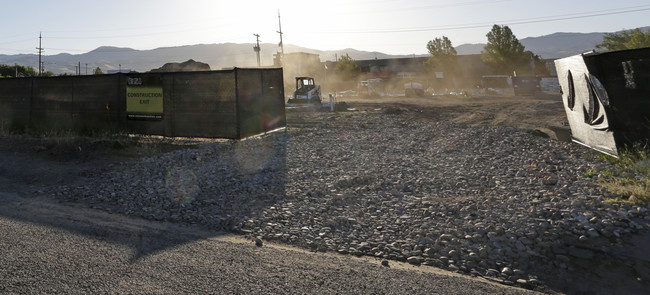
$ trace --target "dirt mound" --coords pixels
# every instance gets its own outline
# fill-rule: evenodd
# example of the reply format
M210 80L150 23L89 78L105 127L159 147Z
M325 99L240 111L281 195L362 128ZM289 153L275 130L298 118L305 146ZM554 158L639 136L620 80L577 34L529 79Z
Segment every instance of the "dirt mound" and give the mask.
M191 59L187 61L180 63L167 63L160 68L151 70L150 72L178 72L199 71L210 71L211 69L209 65L205 63L195 61Z

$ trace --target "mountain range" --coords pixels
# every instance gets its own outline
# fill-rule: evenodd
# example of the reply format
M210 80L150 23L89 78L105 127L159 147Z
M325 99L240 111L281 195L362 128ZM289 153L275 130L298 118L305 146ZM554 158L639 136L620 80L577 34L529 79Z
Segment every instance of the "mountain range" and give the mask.
M521 39L520 42L524 45L526 49L531 51L544 59L555 59L583 53L595 49L596 45L602 42L605 33L555 33L553 34L537 37L532 37ZM464 44L455 48L459 55L476 54L480 54L483 48L487 44Z
M183 62L191 59L209 64L212 70L235 67L253 67L257 65L256 56L253 50L254 44L221 43L223 44L202 44L160 48L149 50L138 50L127 48L104 46L86 53L73 55L66 53L42 56L44 71L51 71L56 74L75 74L79 66L81 74L91 73L98 67L104 72L129 69L140 72L150 71L170 62ZM578 54L595 49L596 45L602 42L605 33L555 33L546 36L524 38L519 41L529 50L545 59L556 59ZM298 52L305 52L319 55L321 61L332 61L341 56L347 54L354 60L383 59L392 58L419 57L428 55L391 55L379 52L371 52L349 49L321 51L288 44L284 47L285 53ZM38 68L38 54L18 54L16 55L0 55L0 63L9 65L18 64ZM269 66L273 64L273 56L279 49L278 44L260 44L261 50L261 66ZM463 44L456 47L457 53L461 55L480 54L485 44ZM648 30L650 27L646 27L642 30Z

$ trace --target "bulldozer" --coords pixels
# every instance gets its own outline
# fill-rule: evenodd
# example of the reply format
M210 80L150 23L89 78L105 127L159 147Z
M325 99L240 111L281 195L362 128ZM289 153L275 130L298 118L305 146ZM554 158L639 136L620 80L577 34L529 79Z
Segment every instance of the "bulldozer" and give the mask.
M310 104L316 106L320 106L322 102L321 90L320 85L316 85L313 77L296 77L296 89L291 98L286 102L291 105L293 104L298 105Z

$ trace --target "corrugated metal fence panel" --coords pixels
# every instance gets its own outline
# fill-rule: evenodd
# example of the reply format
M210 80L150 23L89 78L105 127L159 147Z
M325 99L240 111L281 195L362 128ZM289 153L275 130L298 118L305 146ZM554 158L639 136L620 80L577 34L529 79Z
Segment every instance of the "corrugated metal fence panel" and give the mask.
M24 129L29 125L30 117L30 112L31 90L32 79L15 79L8 78L4 79L0 79L0 129Z
M85 131L94 130L108 130L113 129L118 130L124 127L120 122L125 120L120 116L120 91L119 76L115 75L98 75L94 76L83 76L75 77L73 89L73 123L76 129Z
M173 96L170 108L164 112L170 116L165 120L171 120L171 132L167 132L169 136L204 137L237 138L237 124L235 78L234 71L217 71L201 73L176 73L167 75L172 81L171 92Z
M33 80L33 90L31 126L37 130L72 130L74 126L72 118L73 106L73 97L74 77L54 77L52 78L38 78Z

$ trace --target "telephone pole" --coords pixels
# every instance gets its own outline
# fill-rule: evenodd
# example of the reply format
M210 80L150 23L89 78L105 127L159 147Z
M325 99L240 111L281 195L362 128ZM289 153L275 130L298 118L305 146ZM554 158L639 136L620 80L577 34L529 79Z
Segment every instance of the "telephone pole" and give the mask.
M257 44L254 48L255 53L256 51L257 57L257 66L259 67L261 66L260 59L260 50L259 39L260 35L258 34L253 34L257 39Z
M42 53L44 49L42 47L42 33L39 33L39 45L36 49L38 50L39 56L39 62L38 60L39 66L39 76L42 76L42 72L43 68L42 63Z
M276 32L279 33L280 37L280 41L279 45L281 49L280 62L280 66L282 66L283 58L284 54L283 39L283 34L281 26L281 22L280 11L278 10L279 29L280 30Z

